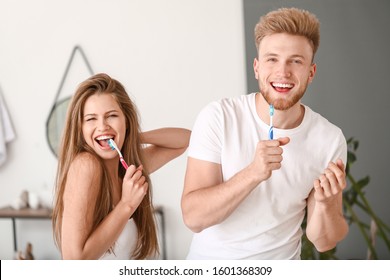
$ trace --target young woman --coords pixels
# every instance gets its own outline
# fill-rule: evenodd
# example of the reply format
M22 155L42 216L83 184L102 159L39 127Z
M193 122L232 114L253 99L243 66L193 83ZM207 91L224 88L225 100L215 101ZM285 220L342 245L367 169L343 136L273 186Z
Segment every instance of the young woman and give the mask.
M143 259L155 256L159 252L154 218L149 175L171 160L182 154L188 146L190 130L178 128L163 128L141 133L136 108L121 83L105 74L96 74L80 84L69 106L60 153L56 183L55 205L53 211L53 228L55 241L61 252L63 259ZM108 143L108 139L113 139L121 151L125 161L129 166L127 170L121 165L117 151L111 149Z

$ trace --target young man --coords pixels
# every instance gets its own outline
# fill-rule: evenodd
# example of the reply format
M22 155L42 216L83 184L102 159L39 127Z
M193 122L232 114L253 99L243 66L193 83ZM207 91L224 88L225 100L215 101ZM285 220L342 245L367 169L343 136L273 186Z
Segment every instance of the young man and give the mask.
M319 44L319 21L312 13L294 8L284 8L271 12L261 18L255 29L255 35L258 57L254 59L254 71L261 92L222 100L209 104L199 115L193 129L190 143L182 203L183 218L186 225L195 233L187 259L300 259L302 230L301 225L306 208L308 213L306 235L320 252L332 249L348 233L348 226L342 214L342 191L346 187L345 168L347 149L345 138L341 130L300 102L316 73L315 54ZM275 139L269 139L270 119L270 104L274 107L273 122Z

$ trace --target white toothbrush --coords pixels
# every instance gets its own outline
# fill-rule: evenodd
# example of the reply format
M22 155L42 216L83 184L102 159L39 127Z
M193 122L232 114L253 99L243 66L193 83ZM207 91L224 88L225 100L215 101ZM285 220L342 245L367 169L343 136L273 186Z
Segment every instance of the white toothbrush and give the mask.
M269 139L272 140L273 138L273 122L274 108L272 104L270 104L269 108L270 120L269 135Z
M108 142L109 145L112 150L116 150L118 152L120 159L120 161L122 165L126 170L128 169L128 165L127 164L123 158L123 157L119 149L113 139L109 139Z

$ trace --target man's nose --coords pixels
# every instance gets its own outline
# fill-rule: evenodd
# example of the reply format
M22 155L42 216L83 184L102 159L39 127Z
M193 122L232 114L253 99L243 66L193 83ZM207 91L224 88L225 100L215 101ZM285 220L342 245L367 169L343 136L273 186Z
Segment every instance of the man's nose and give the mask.
M277 73L278 76L283 77L290 77L291 75L291 70L289 64L285 62L282 62L278 64Z

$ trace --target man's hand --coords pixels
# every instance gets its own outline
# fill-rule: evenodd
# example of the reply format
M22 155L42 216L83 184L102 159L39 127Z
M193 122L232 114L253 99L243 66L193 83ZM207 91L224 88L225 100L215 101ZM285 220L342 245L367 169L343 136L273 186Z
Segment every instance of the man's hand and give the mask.
M320 203L325 205L331 204L346 187L347 183L346 184L346 179L345 166L341 159L337 159L336 163L332 162L329 163L328 167L324 170L324 174L321 174L319 178L314 181L314 188L315 190L314 197L317 203Z
M268 179L271 175L273 170L281 169L281 163L283 159L282 154L284 150L280 147L285 145L291 141L287 136L283 138L279 138L275 140L265 140L259 141L257 145L254 159L251 165L252 169L259 177L258 179L260 182Z

